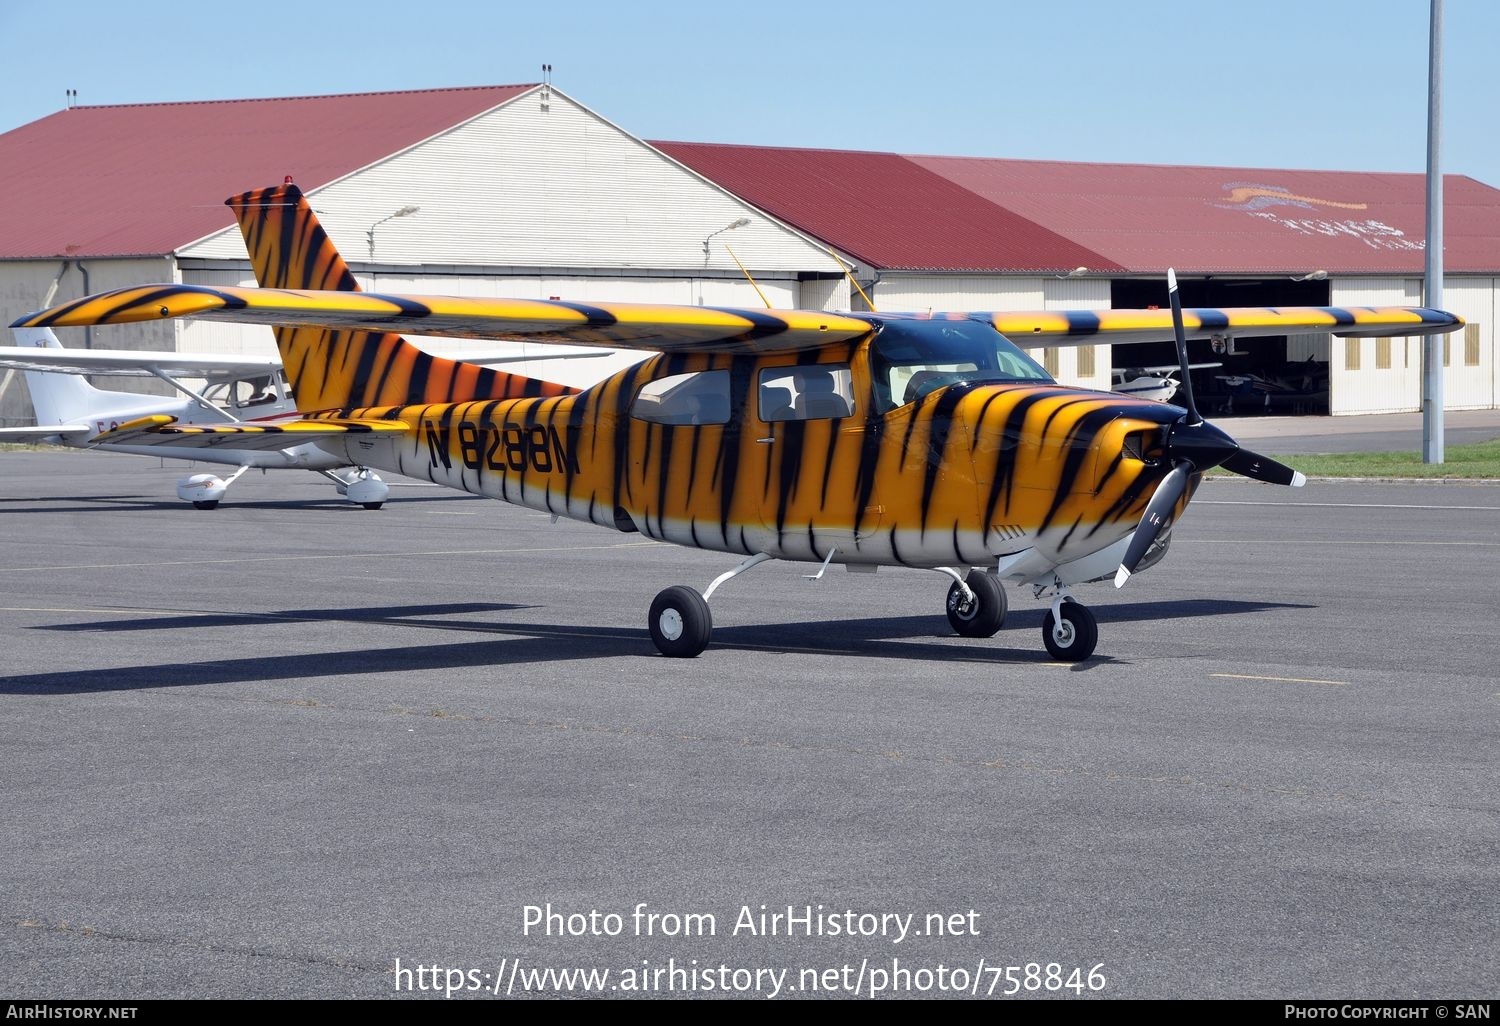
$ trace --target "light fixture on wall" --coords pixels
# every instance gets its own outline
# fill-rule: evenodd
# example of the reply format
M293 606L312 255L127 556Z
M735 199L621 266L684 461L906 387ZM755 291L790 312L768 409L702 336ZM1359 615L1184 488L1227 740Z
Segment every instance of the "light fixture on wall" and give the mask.
M413 205L408 205L377 221L367 229L367 240L370 261L375 259L375 228L392 219L410 216L419 212L421 207Z
M1328 279L1328 272L1323 269L1318 269L1299 276L1293 276L1289 279L1293 282L1322 281Z
M741 217L724 227L709 234L703 241L703 250L706 262L710 255L710 240L717 235L749 225L752 221L747 217Z

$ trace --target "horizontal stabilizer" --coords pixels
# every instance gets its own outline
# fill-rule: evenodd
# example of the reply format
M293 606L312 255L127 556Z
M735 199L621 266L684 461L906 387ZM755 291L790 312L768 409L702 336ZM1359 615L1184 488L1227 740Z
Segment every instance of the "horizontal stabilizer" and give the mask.
M293 420L278 424L243 423L203 425L182 424L174 416L152 415L131 421L89 439L90 445L105 444L191 448L223 448L239 450L277 450L325 439L361 434L399 434L407 431L407 425L396 421L325 420Z
M61 425L9 428L0 429L0 443L38 443L52 439L72 437L81 440L96 431L95 426L83 424L66 424Z

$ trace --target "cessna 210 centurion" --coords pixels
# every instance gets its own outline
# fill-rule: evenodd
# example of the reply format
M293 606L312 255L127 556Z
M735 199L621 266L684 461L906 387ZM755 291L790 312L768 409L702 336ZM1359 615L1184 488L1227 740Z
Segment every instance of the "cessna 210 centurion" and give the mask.
M1095 617L1070 592L1078 583L1114 578L1117 585L1159 559L1204 470L1217 466L1262 481L1298 486L1303 476L1236 443L1197 414L1184 367L1185 408L1060 385L1018 347L1160 340L1176 335L1180 364L1187 364L1185 339L1327 330L1339 335L1418 335L1453 331L1463 322L1445 311L1406 308L1180 309L1171 278L1172 309L901 315L363 294L297 187L287 184L230 198L262 289L153 284L81 299L21 319L19 327L114 324L181 316L273 326L301 419L288 424L185 427L165 416L120 425L119 435L155 434L176 445L205 445L223 432L278 433L311 442L359 467L377 467L617 530L743 557L706 587L669 586L651 603L647 628L663 655L696 656L711 639L710 599L723 583L767 560L923 568L948 577L948 621L963 636L993 636L1006 613L1005 581L1051 598L1042 633L1047 650L1060 661L1086 660L1098 642ZM583 391L431 356L392 332L403 327L423 335L550 340L578 345L648 349L658 354Z

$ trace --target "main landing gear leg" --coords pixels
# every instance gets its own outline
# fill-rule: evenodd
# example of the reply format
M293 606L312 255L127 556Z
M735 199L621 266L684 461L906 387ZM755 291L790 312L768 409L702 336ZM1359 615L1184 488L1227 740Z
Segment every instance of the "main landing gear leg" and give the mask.
M339 473L325 470L317 471L334 482L338 493L346 497L349 501L360 505L369 510L379 510L389 494L389 487L371 468L360 466Z
M655 597L648 615L648 626L653 642L662 654L670 657L691 658L701 653L708 645L712 630L712 620L708 601L721 584L774 557L766 553L758 553L745 559L733 569L718 576L701 594L691 587L678 585L667 588Z
M1059 585L1050 609L1044 618L1042 629L1044 644L1054 659L1064 662L1079 662L1091 657L1097 644L1098 637L1097 620L1091 611L1072 597L1065 586ZM1038 598L1043 589L1038 587Z
M961 636L980 638L993 636L1002 626L1007 610L1007 602L1004 590L997 577L982 570L971 570L966 579L954 568L940 567L936 570L951 578L954 582L947 595L946 610L950 625Z

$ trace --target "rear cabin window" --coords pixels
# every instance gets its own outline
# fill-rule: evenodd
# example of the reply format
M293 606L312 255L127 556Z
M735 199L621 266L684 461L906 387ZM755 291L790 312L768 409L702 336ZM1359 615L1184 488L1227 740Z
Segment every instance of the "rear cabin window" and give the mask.
M851 370L847 364L819 364L763 369L759 377L758 400L761 419L767 422L844 418L854 414Z
M631 416L644 421L670 425L727 424L730 419L730 377L727 369L673 375L650 382L640 389L631 407Z

